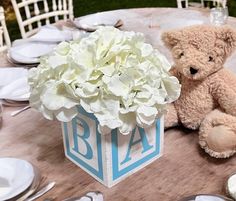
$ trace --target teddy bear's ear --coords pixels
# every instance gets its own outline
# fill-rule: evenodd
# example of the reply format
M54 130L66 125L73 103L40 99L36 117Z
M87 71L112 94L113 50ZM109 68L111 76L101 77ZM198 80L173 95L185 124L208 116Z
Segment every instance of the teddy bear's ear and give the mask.
M217 27L216 30L217 30L216 32L217 38L223 41L225 45L224 48L225 53L228 57L236 48L236 30L228 26L225 26L221 27Z
M167 31L169 32L164 32L161 37L162 37L162 39L166 46L170 49L172 49L179 41L179 40L178 36L177 31Z

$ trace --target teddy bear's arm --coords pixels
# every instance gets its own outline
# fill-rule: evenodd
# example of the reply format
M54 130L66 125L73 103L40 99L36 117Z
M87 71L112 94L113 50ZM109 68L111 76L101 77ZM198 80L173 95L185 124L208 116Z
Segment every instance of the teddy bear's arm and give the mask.
M221 80L222 81L218 81L217 85L216 83L212 85L212 94L214 98L220 106L225 112L234 116L236 116L236 95L235 91L224 82Z
M167 105L167 112L165 116L165 122L164 120L165 127L164 125L165 129L167 129L178 125L179 120L178 116L177 111L173 103L171 103Z

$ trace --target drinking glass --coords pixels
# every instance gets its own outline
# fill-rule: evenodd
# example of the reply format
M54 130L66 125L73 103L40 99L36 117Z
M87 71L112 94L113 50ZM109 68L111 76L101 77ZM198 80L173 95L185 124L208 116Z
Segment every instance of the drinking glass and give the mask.
M2 121L2 117L3 109L2 102L0 100L0 128L1 126Z
M228 14L228 9L226 6L225 8L221 7L215 7L216 8L212 8L210 11L210 22L215 25L218 26L223 25L227 22Z

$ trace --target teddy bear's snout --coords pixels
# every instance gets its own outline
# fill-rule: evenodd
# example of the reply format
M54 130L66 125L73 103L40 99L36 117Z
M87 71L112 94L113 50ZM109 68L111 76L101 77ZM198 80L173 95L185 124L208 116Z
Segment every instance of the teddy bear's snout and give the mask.
M190 71L191 75L193 75L197 73L198 71L199 70L193 67L190 67Z

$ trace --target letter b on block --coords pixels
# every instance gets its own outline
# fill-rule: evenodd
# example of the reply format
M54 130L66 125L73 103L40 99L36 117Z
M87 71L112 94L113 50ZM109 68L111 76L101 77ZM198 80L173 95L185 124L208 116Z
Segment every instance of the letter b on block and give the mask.
M63 123L63 129L64 141L65 153L68 158L87 172L92 175L100 181L104 180L103 170L102 149L102 143L101 134L97 130L98 123L95 117L91 115L86 112L80 107L79 109L79 113L72 121L67 123Z
M73 150L87 159L92 159L93 157L93 152L91 146L87 140L89 139L90 135L90 130L88 124L81 118L77 117L77 121L75 121L78 125L73 126L74 131L73 132L74 145ZM82 143L84 144L86 148L83 154L79 149L79 144L83 144ZM78 127L82 128L80 131L78 128Z

